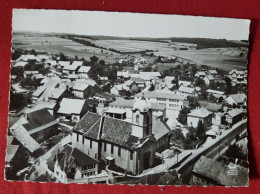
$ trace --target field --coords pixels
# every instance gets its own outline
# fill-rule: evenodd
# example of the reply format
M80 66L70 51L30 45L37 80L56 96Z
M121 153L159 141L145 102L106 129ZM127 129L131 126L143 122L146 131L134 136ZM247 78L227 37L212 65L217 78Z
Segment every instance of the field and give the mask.
M57 37L53 37L41 35L34 35L28 36L21 34L17 34L13 35L12 45L14 49L34 50L42 52L46 52L50 54L58 54L62 52L63 53L67 56L74 58L76 55L79 59L84 58L88 61L90 57L94 55L101 59L105 60L108 63L113 63L117 61L118 61L119 54L111 51L105 50L101 51L102 49L97 48L84 45L70 40Z
M233 69L241 70L247 68L247 47L214 48L198 49L179 50L175 43L164 42L148 40L139 40L125 39L113 37L112 39L107 38L105 39L99 39L79 38L90 42L99 47L107 48L103 49L91 46L87 46L69 39L61 38L56 35L51 36L42 34L24 34L20 33L13 35L13 47L16 49L20 48L29 50L33 49L51 54L63 53L67 56L74 58L76 55L80 60L83 56L87 60L94 55L101 59L105 60L106 63L113 63L118 62L120 56L124 55L126 56L130 55L138 57L141 57L140 51L152 50L156 56L173 56L188 62L195 63L199 65L207 65L212 67L221 69L227 72ZM158 64L159 69L166 70L164 69L176 66L177 65L173 63L171 64ZM149 63L152 63L156 57L147 58ZM115 49L123 54L119 54L108 49Z

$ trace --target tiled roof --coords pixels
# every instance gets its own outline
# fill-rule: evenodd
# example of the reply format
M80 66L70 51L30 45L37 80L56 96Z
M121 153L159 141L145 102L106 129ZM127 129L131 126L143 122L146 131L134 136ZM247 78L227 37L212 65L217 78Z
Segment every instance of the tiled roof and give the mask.
M131 149L137 141L138 138L131 135L132 131L132 124L128 122L121 120L108 117L105 117L101 118L101 116L97 114L88 112L81 120L73 129L73 131L81 131L87 137L95 139L99 139L99 138L106 141L115 143L124 147L129 148ZM102 128L100 131L100 126L102 126Z
M213 75L218 74L216 70L208 70L209 73Z
M15 67L23 67L29 63L27 62L20 61L16 63L12 66Z
M31 130L41 126L45 125L54 121L56 121L55 119L50 113L47 109L41 109L27 114L27 118L28 122L27 124L24 124L27 130Z
M157 140L169 133L171 131L167 124L160 118L162 117L155 118L157 117L153 117L152 124L152 134L153 134L155 139Z
M145 92L143 93L145 98L160 98L173 99L184 100L185 98L183 96L176 94L172 92L158 92L154 91L156 92L152 91L154 92ZM134 96L136 97L142 97L142 93L139 93Z
M204 118L208 116L213 112L209 111L203 107L202 108L196 109L191 110L191 111L188 115L188 116L192 116L202 118Z
M248 186L249 182L249 173L248 169L245 168L231 163L228 165L225 164L209 158L204 157L206 156L201 156L200 158L195 164L193 171L194 172L203 176L209 178L213 180L220 185L229 186ZM234 172L234 168L237 174L233 175L229 175L229 170L230 168L230 172Z
M60 166L62 170L69 168L70 168L72 163L75 162L77 166L81 167L84 166L91 164L95 164L99 162L99 161L96 160L85 154L76 148L72 147L72 146L67 144L61 152L57 154L57 159Z
M57 113L66 114L79 114L81 113L83 108L86 101L81 99L75 99L63 98L60 104L60 107Z
M72 65L81 66L83 65L83 61L74 61L73 60Z

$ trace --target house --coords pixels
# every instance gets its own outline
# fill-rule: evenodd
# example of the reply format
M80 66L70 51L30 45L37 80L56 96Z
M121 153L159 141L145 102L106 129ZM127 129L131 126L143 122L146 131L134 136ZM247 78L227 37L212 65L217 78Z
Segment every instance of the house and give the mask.
M44 61L49 60L49 57L46 55L37 55L36 58L37 61Z
M113 118L99 115L94 113L88 112L73 129L72 140L72 145L81 151L87 154L91 157L101 161L101 160L105 161L108 166L116 166L120 168L133 173L134 174L138 174L154 165L155 157L155 148L156 141L152 132L153 125L152 110L150 103L142 99L143 100L138 100L134 103L132 111L133 117L132 122L127 122L123 120Z
M90 66L81 66L78 70L78 74L79 74L81 78L87 78L85 79L89 78L89 74L92 72L93 72Z
M137 93L139 89L138 86L135 81L131 80L128 80L123 84L128 87L132 94L133 93Z
M132 121L132 109L135 102L135 100L117 100L113 102L112 101L109 105L109 108L107 112L109 112L112 117L115 116L115 118L121 118L116 116L115 112L121 110L121 112L125 112L125 119ZM153 116L163 116L164 119L166 115L166 107L158 103L151 103ZM107 115L109 115L108 113Z
M201 121L202 121L203 125L207 127L211 126L212 118L212 113L213 112L209 111L203 107L202 108L198 108L191 110L192 111L188 114L187 115L187 125L190 127L194 127L195 129L198 125L198 122Z
M32 103L34 103L38 101L43 93L46 89L46 87L45 86L41 86L37 88L37 90L33 92L32 97Z
M124 85L125 84L121 84L119 85L115 85L110 89L110 93L115 95L120 96L130 95L131 93L131 92L128 86Z
M242 71L242 70L240 71L236 70L231 70L228 74L228 76L231 80L231 84L234 86L238 84L247 84L247 70Z
M243 112L239 109L233 109L229 111L225 114L226 120L229 125L230 126L231 126L238 122L242 120L243 116Z
M143 90L146 86L146 81L144 79L138 78L133 77L133 78L130 79L130 80L135 82L136 83L139 90Z
M173 76L166 76L164 79L166 83L172 83L175 79L175 77Z
M228 166L225 164L204 156L201 156L199 160L195 163L192 173L192 177L193 185L200 185L207 186L205 185L218 186L248 186L249 182L248 173L248 169L230 162Z
M76 65L75 63L73 64L72 62L71 66L69 63L69 65L65 65L62 69L62 73L67 74L77 74L77 72L80 67L80 65L79 67L76 62Z
M218 72L215 70L208 70L207 73L214 76L218 75Z
M31 79L34 80L41 80L45 77L41 74L35 74L33 75L32 75Z
M214 76L210 75L206 75L203 79L206 85L210 85L210 83L214 83Z
M88 99L86 98L91 97L94 96L98 91L99 93L100 89L98 85L96 84L89 84L85 82L76 82L72 89L72 94L77 97L83 99L83 98Z
M75 99L63 98L60 104L60 107L57 113L57 117L63 119L69 120L75 123L79 122L79 121L85 114L89 109L89 107L86 102L85 100L79 99Z
M72 63L69 61L58 61L57 66L62 69L63 68L66 66L68 66Z
M235 94L231 95L225 99L225 102L231 105L235 105L234 104L240 107L248 105L247 104L247 96L244 94Z
M21 125L16 128L12 129L11 133L13 136L19 143L22 146L31 153L33 153L40 149L40 145L35 139L31 137L28 131Z
M224 100L225 96L225 92L216 90L209 89L207 90L206 91L209 96L210 94L217 98L218 98L222 97Z
M182 86L188 87L191 86L192 83L190 81L186 81L180 80L178 81L179 87Z
M82 152L76 148L68 144L63 148L64 149L57 153L54 160L55 160L54 169L54 175L56 179L60 182L64 183L68 183L68 179L80 179L88 177L94 175L98 173L98 165L99 161L93 158Z
M36 55L21 55L17 60L16 58L16 62L22 61L27 62L31 61L35 61L38 59L34 56Z
M139 72L139 76L138 77L142 79L150 81L151 80L155 80L160 78L161 77L161 73L159 72Z
M12 165L14 161L15 161L17 157L16 158L16 154L19 148L19 145L12 145L10 141L8 140L11 138L13 139L14 137L13 136L9 136L7 137L8 141L7 140L6 156L5 160L6 164L5 167L8 168L12 167L14 165Z
M24 71L23 75L25 79L26 78L31 77L34 75L39 74L39 72L37 71Z
M195 75L195 77L203 79L206 75L207 74L203 71L198 71Z
M166 117L169 118L177 118L179 114L179 111L184 107L185 103L185 97L180 95L173 92L165 92L157 91L149 92L150 91L146 92L139 93L134 96L136 100L139 99L141 99L143 97L148 101L152 103L158 103L166 107Z
M13 66L13 67L17 67L24 68L28 63L29 62L20 61L18 62L16 62Z
M117 71L117 80L126 80L130 79L130 72L128 71Z
M20 132L22 132L26 131L33 139L39 143L43 142L44 141L50 137L57 134L58 132L57 126L58 122L55 119L49 112L47 109L41 109L25 114L15 123L9 128L10 132L19 140L19 137L16 137L16 135L20 135ZM19 130L15 129L19 128Z
M196 97L198 96L197 91L196 92L195 88L188 87L181 85L178 90L177 93L180 95L184 96L186 98L187 96Z
M56 88L50 93L49 93L48 97L48 101L51 102L58 103L64 98L62 97L66 97L67 91L65 88Z
M37 104L36 104L29 110L24 112L27 113L41 109L45 108L46 109L49 111L52 116L56 117L56 114L59 107L59 104L54 102L38 101Z
M57 62L54 60L46 60L45 63L46 65L54 67L57 66Z

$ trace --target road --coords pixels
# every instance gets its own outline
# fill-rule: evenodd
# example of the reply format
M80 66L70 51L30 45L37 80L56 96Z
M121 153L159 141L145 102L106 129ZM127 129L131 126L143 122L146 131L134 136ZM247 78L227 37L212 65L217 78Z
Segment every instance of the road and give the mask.
M233 126L231 129L229 129L227 133L221 137L217 137L214 144L211 145L205 148L198 148L200 149L194 151L192 155L186 160L177 168L176 169L181 176L181 178L185 184L191 184L190 181L194 164L199 160L200 156L205 156L211 158L212 158L219 154L219 151L224 149L230 145L231 143L236 137L238 135L247 128L247 124L246 120L244 120L238 125Z

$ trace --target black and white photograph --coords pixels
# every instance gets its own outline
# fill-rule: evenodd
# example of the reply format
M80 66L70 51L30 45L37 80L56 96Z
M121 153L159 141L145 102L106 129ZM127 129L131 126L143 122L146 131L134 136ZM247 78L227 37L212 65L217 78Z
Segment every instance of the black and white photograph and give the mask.
M249 186L249 168L247 142L248 129L247 116L247 90L249 31L250 20L226 18L156 14L92 11L62 10L13 9L10 88L9 123L7 131L7 142L5 170L5 179L11 181L70 183L89 184L168 185L207 186L224 186L245 187Z

